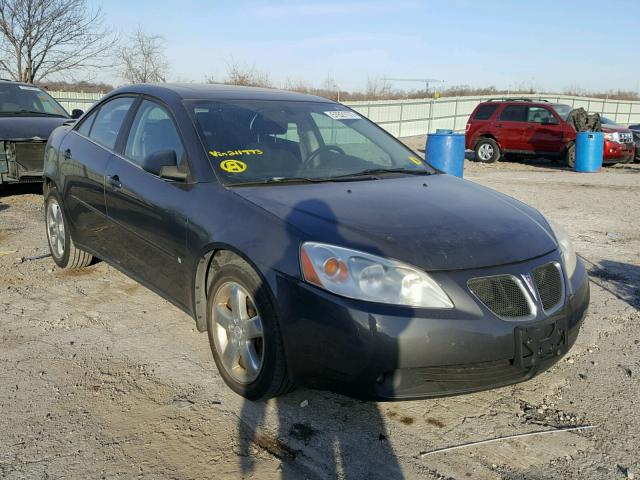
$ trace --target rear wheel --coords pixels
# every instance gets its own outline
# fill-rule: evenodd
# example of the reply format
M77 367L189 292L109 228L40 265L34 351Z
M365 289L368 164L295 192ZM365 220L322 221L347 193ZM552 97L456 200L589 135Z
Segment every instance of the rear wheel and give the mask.
M59 267L69 269L87 267L93 259L92 255L76 247L71 236L65 216L62 207L60 196L54 187L48 190L45 200L45 218L47 238L51 254L54 261Z
M499 160L501 154L500 149L496 141L490 138L481 138L476 142L475 149L475 155L477 160L484 163L493 163Z
M219 372L229 387L237 393L251 400L271 398L287 392L291 387L287 372L277 313L266 286L260 277L248 264L238 257L231 257L229 261L218 268L211 283L208 297L207 324L210 346Z

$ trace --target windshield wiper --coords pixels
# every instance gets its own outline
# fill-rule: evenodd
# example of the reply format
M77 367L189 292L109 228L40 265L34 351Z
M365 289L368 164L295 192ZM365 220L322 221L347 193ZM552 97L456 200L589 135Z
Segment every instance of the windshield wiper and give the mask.
M243 186L251 186L272 184L293 183L319 183L329 181L329 179L325 178L294 177L271 177L263 179L254 181L244 182L230 183L226 186L236 187Z
M18 111L0 112L0 113L5 114L13 115L22 114L32 114L49 116L53 116L66 118L64 115L60 114L45 112L38 111L24 110L20 110Z
M354 177L367 176L371 176L379 174L390 173L402 173L414 175L431 175L432 173L428 171L424 170L419 170L403 168L374 168L352 173L329 177L331 179Z

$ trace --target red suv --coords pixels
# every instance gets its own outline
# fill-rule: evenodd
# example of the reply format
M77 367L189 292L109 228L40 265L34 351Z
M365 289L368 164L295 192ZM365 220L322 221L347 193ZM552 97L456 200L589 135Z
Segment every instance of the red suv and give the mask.
M564 158L569 166L573 168L575 161L575 145L576 131L573 125L566 120L572 109L569 105L549 103L545 101L535 101L528 99L496 99L479 104L470 117L466 126L466 148L474 150L476 154L476 159L482 162L496 162L503 154L542 155L554 158ZM604 162L609 164L633 161L635 150L632 131L617 124L602 116L602 130L605 134L604 155Z

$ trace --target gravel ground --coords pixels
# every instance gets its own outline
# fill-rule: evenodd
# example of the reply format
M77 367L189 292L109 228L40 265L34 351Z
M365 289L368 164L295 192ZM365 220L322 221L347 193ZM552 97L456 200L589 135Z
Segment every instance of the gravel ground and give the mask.
M42 199L36 186L10 187L0 194L0 475L1 479L37 478L217 478L313 478L374 479L411 478L458 479L608 479L640 477L640 418L638 411L640 364L640 235L636 219L640 206L640 165L615 166L596 174L576 174L541 160L526 164L506 162L488 166L467 161L465 178L507 193L534 206L569 230L579 253L587 260L592 278L592 306L577 342L567 358L530 382L491 391L443 399L389 403L365 403L328 392L302 389L275 401L247 403L227 389L215 369L206 336L197 333L193 321L171 305L102 262L74 273L59 270L50 258L24 260L48 252L43 225ZM442 453L420 454L444 447L515 434L579 425L595 425L593 429L505 440ZM407 141L421 147L422 138Z

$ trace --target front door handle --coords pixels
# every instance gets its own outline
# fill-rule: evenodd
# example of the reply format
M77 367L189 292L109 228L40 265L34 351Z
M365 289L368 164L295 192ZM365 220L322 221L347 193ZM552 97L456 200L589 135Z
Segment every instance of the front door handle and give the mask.
M502 128L502 124L495 124L495 128Z
M107 176L107 180L110 186L113 190L118 190L122 188L122 185L117 174L112 176Z

